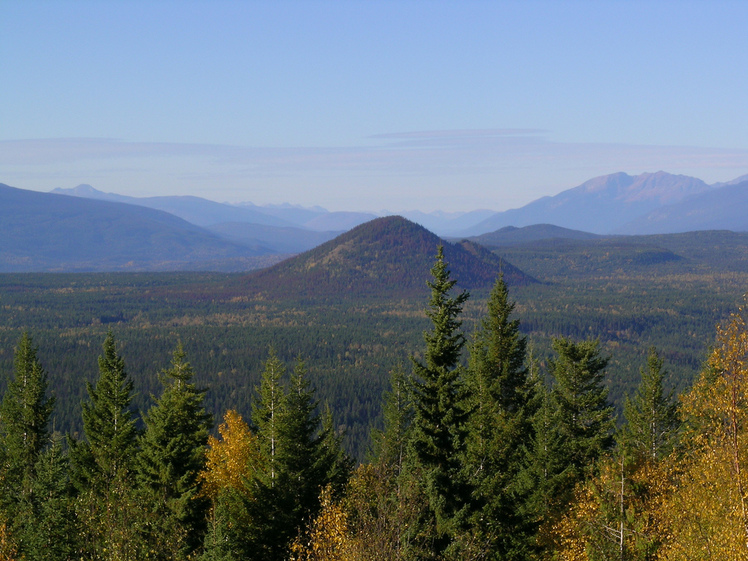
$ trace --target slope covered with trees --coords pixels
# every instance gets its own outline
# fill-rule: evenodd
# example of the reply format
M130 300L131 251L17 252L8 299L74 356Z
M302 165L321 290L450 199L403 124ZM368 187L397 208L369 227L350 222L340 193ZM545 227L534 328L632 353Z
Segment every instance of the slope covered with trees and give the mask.
M664 386L664 360L651 348L637 390L625 403L623 424L616 426L604 375L609 363L596 339L554 338L552 356L545 367L538 363L520 332L521 320L503 277L496 280L475 334L465 335L462 319L470 294L459 290L440 247L433 268L421 352L412 352L411 368L393 368L384 426L372 435L370 456L356 467L343 451L334 416L319 403L301 358L290 370L272 349L268 350L250 418L227 409L217 437L208 434L213 421L181 345L159 377L161 388L141 415L132 405L136 388L112 332L105 337L96 384L89 383L82 413L83 436L63 442L49 425L56 405L32 338L24 333L16 347L13 371L0 406L0 553L3 559L216 559L309 560L632 559L699 559L706 550L713 558L748 559L748 512L745 507L748 332L745 314L741 309L718 329L717 341L696 383L683 394L680 407Z

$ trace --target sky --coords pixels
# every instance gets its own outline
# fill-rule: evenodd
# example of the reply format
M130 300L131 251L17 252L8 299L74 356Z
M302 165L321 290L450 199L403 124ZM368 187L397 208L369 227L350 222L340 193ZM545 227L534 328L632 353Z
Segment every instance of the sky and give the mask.
M578 185L593 177L623 171L632 175L661 170L698 177L711 184L748 174L748 33L748 2L717 0L578 1L302 0L243 1L149 0L0 0L0 183L41 192L86 183L102 191L134 196L193 195L221 202L316 205L332 210L369 211L510 209Z

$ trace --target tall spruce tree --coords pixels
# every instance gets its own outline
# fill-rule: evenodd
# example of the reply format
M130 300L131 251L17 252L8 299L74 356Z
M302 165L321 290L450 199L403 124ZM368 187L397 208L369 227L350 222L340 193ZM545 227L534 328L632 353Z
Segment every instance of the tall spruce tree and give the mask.
M136 559L142 556L141 544L142 527L147 521L135 493L134 471L139 433L135 423L135 413L130 407L133 397L133 384L126 371L124 360L116 351L115 338L110 330L104 342L103 353L99 358L99 377L95 386L87 382L89 400L81 404L85 440L69 439L73 481L80 493L76 505L76 512L80 527L80 535L78 556L84 558L123 559Z
M469 296L465 291L455 296L449 295L455 284L444 258L443 247L439 245L436 262L431 271L434 280L427 282L432 291L427 314L432 322L432 329L424 333L426 348L423 361L412 358L414 377L414 413L412 446L425 477L425 491L428 498L435 529L433 553L437 557L445 553L468 525L472 491L462 468L465 457L468 411L467 396L461 359L465 338L460 330L462 306Z
M16 350L14 360L14 376L7 388L0 406L0 440L3 450L4 461L0 468L0 480L7 488L3 488L3 499L20 499L23 495L28 493L35 475L35 468L42 451L51 443L48 428L49 419L54 407L54 398L47 396L47 376L37 357L37 350L28 333L23 333Z
M340 445L339 439L324 430L317 412L317 403L308 380L304 364L299 358L287 386L280 382L286 371L276 355L272 352L265 368L259 390L259 399L253 410L253 421L256 425L264 465L256 474L252 481L253 489L252 499L246 504L254 535L247 548L247 554L258 560L279 561L287 557L290 545L305 523L316 515L319 509L319 495L322 489L333 482L340 486L346 460L335 447Z
M37 507L42 499L40 477L44 478L42 459L51 442L48 426L55 400L47 395L47 376L37 357L37 349L28 333L24 333L17 346L14 358L14 375L7 388L0 406L0 521L6 521L6 530L19 546L19 553L33 556L37 550L34 545L37 530L44 526L45 515ZM63 481L68 475L64 473L59 476Z
M626 422L620 433L619 440L622 446L634 461L648 460L655 463L668 455L672 450L678 437L680 425L676 403L673 396L673 392L665 393L663 386L664 378L663 361L653 346L649 352L646 368L641 368L641 382L633 398L627 397L624 403L624 415Z
M487 317L483 319L471 345L468 383L471 395L472 409L469 425L467 469L476 486L475 499L481 506L478 516L479 524L492 556L502 559L523 559L527 557L528 543L533 524L523 514L522 504L527 501L530 490L518 475L527 467L527 449L524 445L533 438L532 418L535 410L533 388L526 365L527 347L525 338L519 333L519 320L512 318L515 304L509 300L508 289L503 277L499 277L489 296Z
M600 356L599 342L595 339L576 343L564 337L553 341L553 348L557 355L550 363L555 383L551 393L552 408L555 408L554 431L558 440L556 448L562 451L563 456L559 465L563 471L550 475L558 484L552 493L553 500L562 505L570 499L575 484L583 479L599 457L612 446L615 426L612 407L607 400L608 391L603 384L604 371L609 360Z
M373 445L372 456L375 464L396 476L402 472L408 451L408 445L411 434L413 414L413 407L411 381L401 365L390 371L390 389L384 393L383 415L384 419L384 430L373 430L372 435Z
M204 391L200 390L192 383L193 371L180 344L174 352L170 367L159 374L164 390L144 417L145 431L142 435L137 474L137 479L150 513L151 522L147 536L158 559L187 559L201 543L205 528L205 515L208 503L207 498L199 494L198 475L204 464L209 431L212 426L212 416L206 412L203 406Z

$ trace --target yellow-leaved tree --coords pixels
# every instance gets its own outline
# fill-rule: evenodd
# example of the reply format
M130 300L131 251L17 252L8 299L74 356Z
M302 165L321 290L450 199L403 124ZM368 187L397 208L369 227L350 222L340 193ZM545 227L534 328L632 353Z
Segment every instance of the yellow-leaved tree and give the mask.
M230 488L246 496L251 495L251 490L247 484L255 470L259 468L260 464L259 444L256 437L239 413L233 410L228 410L224 416L224 422L218 427L220 438L210 436L208 443L209 448L206 457L206 466L200 475L204 491L211 499L215 499L222 490Z
M745 313L742 309L730 317L729 321L717 330L717 340L705 369L691 391L683 399L683 411L687 426L684 438L685 449L680 458L681 471L676 485L663 505L661 516L668 529L659 558L668 560L693 559L729 559L733 561L748 560L748 386L748 331L746 327Z
M209 437L206 466L199 476L203 484L202 492L208 496L211 502L209 525L204 544L207 558L228 559L241 557L242 537L251 525L251 518L247 510L247 504L253 501L252 475L259 468L260 462L259 444L257 438L239 414L235 411L229 409L224 416L224 421L219 427L220 438Z
M306 532L297 537L291 547L290 561L351 561L357 558L349 535L347 515L340 504L332 499L332 486L328 485L322 491L320 497L321 510L314 520L309 525Z

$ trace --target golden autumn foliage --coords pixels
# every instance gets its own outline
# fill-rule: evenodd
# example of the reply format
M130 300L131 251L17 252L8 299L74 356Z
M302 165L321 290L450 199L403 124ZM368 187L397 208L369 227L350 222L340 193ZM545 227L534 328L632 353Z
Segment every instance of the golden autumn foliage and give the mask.
M203 483L203 492L213 500L222 489L231 488L245 495L250 493L246 483L254 472L260 465L260 458L259 445L256 437L247 424L235 410L228 410L224 417L224 421L219 427L220 440L210 435L208 443L209 447L206 457L206 466L199 476Z
M332 499L332 490L329 484L322 492L320 497L321 511L309 526L305 534L299 536L292 545L290 561L350 561L355 558L349 534L347 516L341 505Z
M17 548L11 537L9 535L7 524L5 521L0 521L0 561L16 561L18 553Z
M728 559L736 561L748 560L748 423L748 333L743 310L732 315L727 325L718 329L716 344L709 359L708 366L692 390L683 399L683 410L690 429L686 436L687 449L682 457L680 478L663 506L662 515L669 529L659 558L665 560L696 559Z
M612 559L639 560L643 561L653 559L661 540L663 530L659 515L662 502L670 489L671 477L667 462L647 462L634 466L622 465L620 457L606 457L600 464L599 474L577 487L574 501L567 512L553 528L556 558L565 561L592 561Z

